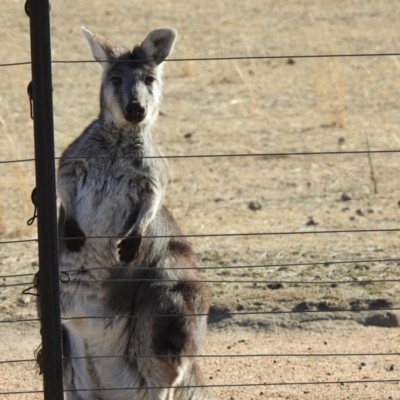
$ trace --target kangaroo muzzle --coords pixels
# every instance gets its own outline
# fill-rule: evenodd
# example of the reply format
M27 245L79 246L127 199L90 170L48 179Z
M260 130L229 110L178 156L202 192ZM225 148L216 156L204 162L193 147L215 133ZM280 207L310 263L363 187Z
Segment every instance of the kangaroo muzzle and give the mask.
M146 109L145 107L141 105L139 101L132 101L126 105L124 112L124 115L127 121L134 124L137 124L141 122L145 119L146 115Z

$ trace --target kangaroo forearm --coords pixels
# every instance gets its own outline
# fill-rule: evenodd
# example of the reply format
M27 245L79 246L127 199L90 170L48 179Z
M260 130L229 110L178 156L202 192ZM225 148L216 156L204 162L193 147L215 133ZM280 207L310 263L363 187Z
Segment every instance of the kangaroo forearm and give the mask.
M62 161L58 172L57 183L57 192L60 199L65 212L66 218L75 218L75 201L77 189L79 178L84 172L83 165L81 161L75 161L70 154L66 155L64 153L63 157L67 157L67 159Z
M148 226L154 218L161 205L162 197L161 193L157 190L143 197L143 200L138 210L136 219L134 223L128 231L126 236L144 235Z

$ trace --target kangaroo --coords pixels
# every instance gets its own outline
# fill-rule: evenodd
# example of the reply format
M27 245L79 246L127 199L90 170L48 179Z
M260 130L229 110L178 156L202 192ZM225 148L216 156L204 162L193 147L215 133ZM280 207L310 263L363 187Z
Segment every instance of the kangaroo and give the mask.
M57 190L61 205L59 215L60 254L59 259L61 273L69 274L71 281L61 285L61 306L64 358L64 379L66 400L207 400L213 398L205 387L201 372L195 357L204 345L209 304L208 293L205 287L199 280L193 251L167 208L162 205L167 183L167 171L164 162L157 151L150 131L157 117L162 94L162 64L172 51L177 31L167 28L154 30L148 34L142 43L130 50L114 44L83 27L82 31L90 46L93 56L102 66L99 116L65 150L59 162L57 182Z

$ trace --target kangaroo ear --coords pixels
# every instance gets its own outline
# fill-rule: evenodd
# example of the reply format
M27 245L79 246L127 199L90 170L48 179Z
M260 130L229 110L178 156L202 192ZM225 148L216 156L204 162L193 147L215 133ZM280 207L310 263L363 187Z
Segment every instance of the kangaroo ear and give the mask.
M99 35L93 33L89 30L82 26L81 30L87 41L90 47L94 58L101 64L104 69L108 68L111 62L116 60L120 55L127 52L127 50L117 45L113 44L103 37Z
M141 45L142 49L146 52L147 57L151 60L154 60L157 64L161 64L171 53L177 36L177 32L173 29L169 28L163 28L152 31L148 34L144 40Z

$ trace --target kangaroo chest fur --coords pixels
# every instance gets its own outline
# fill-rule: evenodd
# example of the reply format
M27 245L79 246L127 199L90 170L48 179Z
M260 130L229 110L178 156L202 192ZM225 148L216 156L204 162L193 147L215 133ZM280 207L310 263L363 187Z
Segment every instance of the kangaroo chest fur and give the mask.
M142 208L154 218L160 207L167 178L164 164L161 159L153 158L157 153L146 151L146 137L140 132L127 130L122 132L113 126L105 126L96 120L67 149L61 158L57 183L59 196L65 217L60 215L60 231L62 236L63 226L68 218L74 219L85 236L85 245L77 251L70 252L61 240L60 245L60 269L66 271L80 271L74 276L78 280L82 279L103 280L108 279L110 272L108 268L121 264L118 257L117 244L136 222ZM80 291L80 297L86 295L90 301L91 291L98 293L98 288L94 289L89 285ZM77 299L78 303L85 304L84 299Z
M89 235L117 236L122 235L127 228L127 224L133 223L134 212L147 197L156 196L162 196L161 192L166 182L164 167L161 160L144 158L157 155L145 151L144 139L140 137L130 137L128 131L125 135L113 134L101 143L96 143L97 137L89 138L88 151L80 155L84 158L78 169L77 182L75 197L75 207L76 217L80 224L83 231Z

